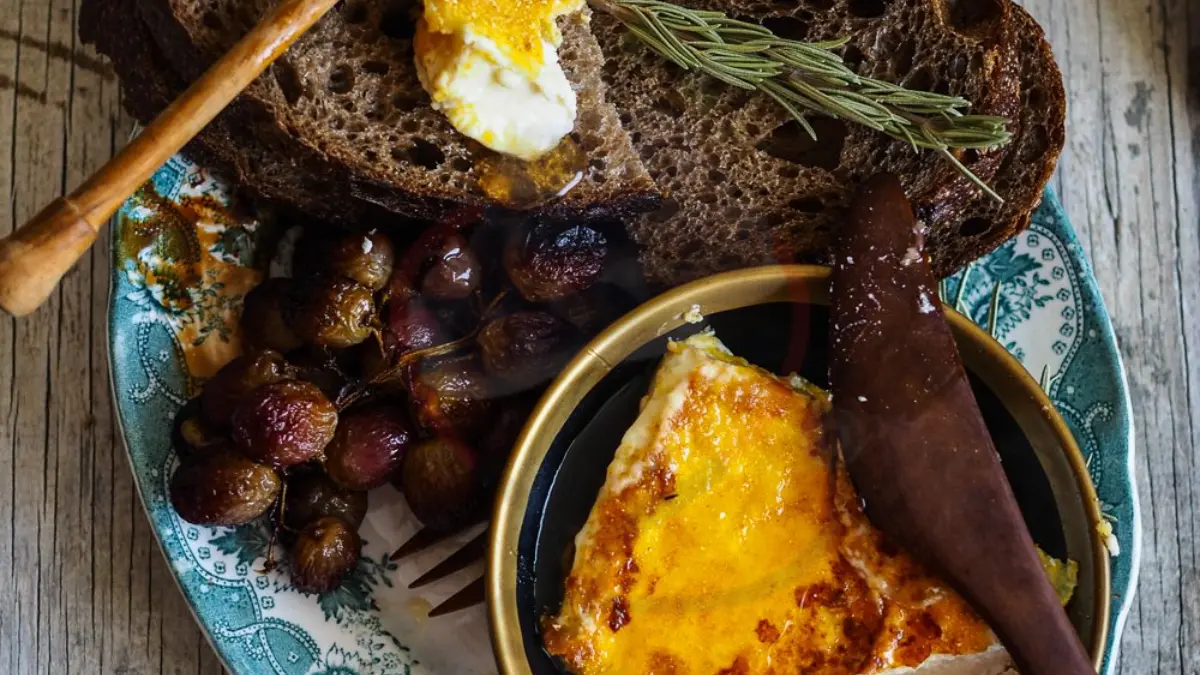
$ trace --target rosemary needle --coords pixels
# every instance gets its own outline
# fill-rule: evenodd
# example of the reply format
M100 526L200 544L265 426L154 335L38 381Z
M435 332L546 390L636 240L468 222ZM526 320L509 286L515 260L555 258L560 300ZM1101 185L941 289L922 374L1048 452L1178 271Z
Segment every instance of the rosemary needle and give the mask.
M955 150L997 148L1012 140L1005 117L969 114L970 102L961 97L908 89L895 84L861 76L848 67L836 51L847 44L848 38L818 42L804 42L780 38L765 26L734 19L721 12L693 10L660 0L588 0L594 8L618 19L630 32L656 52L686 70L695 69L735 87L764 92L786 109L815 141L817 133L807 119L808 114L822 114L871 128L919 149L932 150L996 202L1004 200L955 156Z

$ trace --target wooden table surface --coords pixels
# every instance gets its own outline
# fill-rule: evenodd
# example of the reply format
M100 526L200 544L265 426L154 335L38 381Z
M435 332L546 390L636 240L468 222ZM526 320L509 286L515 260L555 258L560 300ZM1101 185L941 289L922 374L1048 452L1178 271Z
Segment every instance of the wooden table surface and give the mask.
M1070 105L1067 145L1054 184L1093 264L1128 368L1136 424L1137 466L1144 532L1140 589L1123 640L1120 672L1129 675L1194 675L1200 672L1200 400L1200 0L1026 0L1047 30L1065 76ZM113 420L106 355L106 306L110 272L107 246L101 245L70 273L46 307L22 321L0 316L0 673L220 673L221 665L201 635L172 580L143 513ZM102 164L125 139L132 123L121 111L117 83L102 61L78 44L75 32L76 0L0 0L0 235L5 233Z

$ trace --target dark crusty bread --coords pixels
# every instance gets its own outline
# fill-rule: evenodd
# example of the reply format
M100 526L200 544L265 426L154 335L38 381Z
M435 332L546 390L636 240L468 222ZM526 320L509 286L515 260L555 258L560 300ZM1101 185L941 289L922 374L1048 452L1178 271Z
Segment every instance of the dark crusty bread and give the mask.
M833 232L857 183L880 170L896 173L929 224L935 251L953 254L964 209L978 192L943 160L867 129L824 118L812 120L821 138L815 144L772 99L734 89L705 76L681 71L630 38L619 24L607 17L597 17L593 27L609 59L606 69L610 95L652 175L667 194L663 208L630 224L631 234L644 248L644 265L651 280L666 286L732 268L792 260L825 261ZM992 11L977 13L946 10L950 4L931 0L896 0L890 3L837 0L793 4L747 0L685 0L688 5L720 9L761 21L785 36L811 40L845 36L851 39L843 57L861 73L923 89L962 95L975 103L976 111L1018 118L1018 80L1012 33L1012 6L1005 0L985 3ZM991 179L1007 151L965 154L963 160L983 178ZM968 259L954 255L936 262L943 273L958 267ZM1006 227L987 234L998 244Z
M1065 142L1065 116L1067 105L1062 77L1041 26L1023 8L1013 5L1021 87L1020 120L1014 139L991 185L1007 200L1002 205L986 198L978 198L963 212L954 237L937 238L931 242L933 259L940 263L936 271L944 275L954 271L958 267L985 254L1029 226L1033 213L1041 202L1045 186L1052 175ZM947 261L955 261L952 267Z
M251 126L245 123L245 115L236 103L211 122L185 149L185 154L202 165L222 171L242 188L262 196L281 200L317 218L354 221L379 221L390 217L382 209L354 198L349 192L347 181L333 172L320 158L292 147L286 139L272 138L270 125ZM110 59L121 80L123 105L139 122L148 123L185 89L187 83L173 72L160 53L147 27L139 20L134 0L83 0L80 6L80 38Z
M489 151L455 131L441 114L433 110L413 68L411 5L357 0L340 5L320 22L241 96L235 117L279 140L282 147L325 161L331 173L342 178L354 196L417 217L434 217L457 204L485 204L475 179L474 161ZM582 181L552 206L558 212L615 215L644 211L658 204L658 193L619 123L617 112L605 99L605 87L600 76L604 58L587 25L587 12L562 19L564 41L560 54L565 71L578 90L578 113L574 135L589 159ZM138 0L137 4L166 60L187 80L194 79L245 33L275 3L271 0ZM255 185L267 195L279 192L274 185Z

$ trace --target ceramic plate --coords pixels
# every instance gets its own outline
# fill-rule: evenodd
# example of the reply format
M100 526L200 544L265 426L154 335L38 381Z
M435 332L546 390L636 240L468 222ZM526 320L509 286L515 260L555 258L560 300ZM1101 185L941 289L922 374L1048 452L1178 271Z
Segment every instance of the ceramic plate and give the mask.
M436 619L425 618L429 609L479 575L478 566L414 593L406 585L475 533L397 564L387 556L418 529L401 496L388 486L371 493L369 515L363 525L364 555L357 569L340 590L317 596L296 591L284 572L262 573L269 533L257 525L234 529L193 526L175 515L166 497L166 485L176 460L170 446L171 421L176 410L199 391L201 383L237 353L237 317L243 296L260 279L252 264L256 239L266 227L228 211L229 192L219 177L177 155L119 211L112 228L113 273L109 320L110 358L114 396L131 465L152 526L182 590L206 634L233 674L468 674L495 672L482 606ZM1070 426L1086 458L1112 532L1113 624L1105 672L1111 669L1136 580L1140 535L1136 494L1132 478L1132 433L1127 389L1111 326L1089 267L1057 199L1048 191L1030 229L944 284L943 297L987 329L1039 379Z

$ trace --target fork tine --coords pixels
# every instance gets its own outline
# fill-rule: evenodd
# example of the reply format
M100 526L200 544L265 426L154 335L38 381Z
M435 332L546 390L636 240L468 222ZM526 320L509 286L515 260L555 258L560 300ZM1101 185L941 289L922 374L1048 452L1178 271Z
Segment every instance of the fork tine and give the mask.
M444 578L464 568L482 558L486 550L488 537L488 533L486 529L436 566L411 583L408 588L414 589Z
M484 520L478 519L460 528L450 531L441 531L423 527L405 542L390 556L390 560L395 561L418 553L432 547L473 527Z
M455 612L475 605L485 601L485 578L481 576L464 588L430 611L429 617L434 618Z

